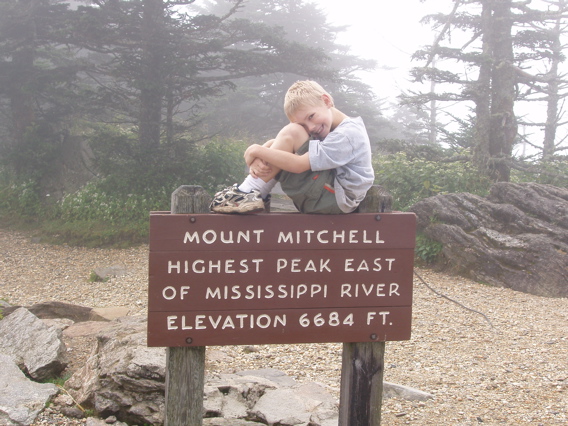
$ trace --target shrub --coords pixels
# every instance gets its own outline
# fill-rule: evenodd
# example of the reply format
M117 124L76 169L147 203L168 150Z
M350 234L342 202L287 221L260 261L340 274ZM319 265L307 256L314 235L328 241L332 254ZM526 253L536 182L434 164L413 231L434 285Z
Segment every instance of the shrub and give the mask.
M443 244L437 241L433 240L429 238L423 234L418 234L416 238L416 243L415 254L419 259L423 260L426 264L430 264L435 262L438 256L441 252L443 248Z
M533 182L551 185L566 188L568 187L568 157L564 156L560 156L550 161L541 161L534 163L528 164L529 167L521 165L521 170L513 169L511 173L511 182Z
M58 240L91 246L126 245L147 240L149 228L149 211L169 211L172 192L181 185L189 184L202 186L212 194L220 186L225 186L241 180L245 175L245 165L243 155L246 145L240 141L215 140L205 143L178 142L175 146L165 146L145 163L130 148L131 138L121 134L109 134L104 137L100 135L94 145L99 156L97 162L106 173L104 177L88 184L74 194L68 195L57 204L57 220L53 220L43 228ZM110 153L116 145L123 146L122 154ZM109 154L106 159L101 156L105 153Z
M374 165L377 183L385 187L393 196L393 210L406 210L420 200L437 194L467 192L479 195L486 195L491 185L489 179L480 176L476 169L466 162L453 162L431 161L420 158L409 159L405 153L397 153L384 156L377 156L374 160Z
M12 180L4 172L3 177L0 181L0 212L2 217L6 219L17 217L26 221L37 218L45 210L40 195L39 185L35 180L29 179L16 181Z

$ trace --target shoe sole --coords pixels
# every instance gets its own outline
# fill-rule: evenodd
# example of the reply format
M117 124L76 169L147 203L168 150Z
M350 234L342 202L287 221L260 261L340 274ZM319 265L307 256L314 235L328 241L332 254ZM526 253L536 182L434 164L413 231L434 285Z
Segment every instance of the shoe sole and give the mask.
M222 206L216 207L212 209L213 212L222 213L247 214L256 213L261 212L265 210L264 205L260 206L250 205L246 205L241 207L227 206Z

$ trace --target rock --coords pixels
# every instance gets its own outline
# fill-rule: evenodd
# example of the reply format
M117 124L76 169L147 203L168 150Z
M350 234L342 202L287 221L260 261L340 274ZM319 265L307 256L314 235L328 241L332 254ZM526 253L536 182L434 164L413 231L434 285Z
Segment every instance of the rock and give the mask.
M94 309L73 304L53 301L52 301L35 304L27 308L32 313L39 318L44 319L57 319L66 318L75 322L90 321L107 321L107 319L97 313ZM6 309L5 315L10 313L20 307L12 307Z
M164 409L165 375L165 348L150 348L146 346L146 316L133 316L116 319L109 326L98 334L95 351L88 360L84 368L75 373L66 384L70 393L80 405L94 409L97 415L107 416L114 415L122 421L137 424L161 424Z
M71 320L66 318L55 318L51 319L42 319L42 320L48 327L52 327L57 329L61 331L62 332L74 324L74 321Z
M86 322L75 323L63 330L63 334L65 337L72 338L90 336L95 336L103 330L111 326L110 322L92 321L84 321Z
M252 370L248 370L236 373L236 375L242 377L251 376L257 378L264 378L277 385L286 387L290 387L296 385L296 381L292 378L288 376L283 372L275 369L267 368L268 369Z
M0 370L0 424L5 425L25 425L32 424L37 416L44 408L51 398L58 393L58 388L53 384L48 383L44 384L36 383L28 379L17 366L9 356L0 354L0 364L2 367Z
M111 321L118 318L123 317L128 315L131 309L127 307L107 307L105 308L93 308L92 313L104 319L104 320Z
M294 425L308 425L313 424L312 420L320 415L337 425L338 409L337 402L323 387L315 383L308 383L288 388L284 388L269 390L264 394L254 406L250 413L253 419L257 419L262 422L269 425L293 426Z
M123 422L117 421L113 423L108 423L106 419L104 420L96 418L90 417L86 420L85 426L108 426L108 424L112 424L115 426L128 426L128 424Z
M61 339L61 330L57 328L48 326L25 308L19 308L0 322L0 353L10 356L19 367L34 379L39 381L58 376L67 366L66 353L66 348Z
M412 206L410 210L416 213L418 231L443 244L442 253L447 265L452 271L495 286L508 288L540 296L555 297L568 297L568 190L551 186L531 183L527 184L497 183L493 186L487 199L467 193L440 195L423 200Z
M107 418L113 416L125 423L162 425L165 406L165 389L166 359L165 348L146 347L146 316L120 318L109 323L97 336L97 344L85 366L74 374L66 383L67 389L77 403L86 408L92 408L97 416ZM272 425L336 426L338 422L338 403L325 386L310 382L301 385L281 371L268 368L206 377L204 392L204 425L249 425L253 422ZM391 386L400 398L419 399L427 394L408 388ZM64 331L73 330L74 325Z
M413 388L391 383L387 382L383 382L383 398L385 399L395 397L406 400L411 401L423 401L433 399L434 395Z
M93 270L91 278L92 281L106 281L113 277L118 277L126 275L129 272L126 268L120 265L115 265L108 267L98 267Z
M67 407L69 406L65 406L60 408L60 412L67 417L81 419L85 417L85 416L84 412L77 407L75 406Z
M235 419L213 418L207 418L203 419L203 426L257 426L260 424L257 422L253 422L245 420L239 419Z
M518 208L529 215L540 219L545 222L556 224L564 229L568 229L568 189L533 183L516 184L510 183L497 183L492 186L488 200L500 204L509 204Z

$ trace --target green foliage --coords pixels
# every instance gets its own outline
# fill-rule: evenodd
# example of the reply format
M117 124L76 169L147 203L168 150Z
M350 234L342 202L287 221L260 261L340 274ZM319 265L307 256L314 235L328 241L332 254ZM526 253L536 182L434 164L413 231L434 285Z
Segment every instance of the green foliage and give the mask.
M247 173L243 155L247 145L244 141L222 141L217 140L201 145L196 153L197 164L194 165L199 172L193 181L202 186L209 191L213 193L222 188L243 180Z
M55 384L58 388L63 388L66 382L71 376L72 375L70 372L66 372L61 376L48 378L41 382L44 383L48 383Z
M79 191L64 198L59 205L59 218L66 222L94 221L101 222L114 226L138 221L147 216L149 211L156 210L164 210L165 204L169 199L171 192L170 188L162 187L136 193L125 194L119 191L113 192L107 191L108 183L105 179L88 184Z
M0 217L37 222L42 229L45 237L51 242L95 246L126 246L147 241L149 228L149 211L169 211L172 192L182 184L200 185L212 194L220 188L241 181L246 174L243 154L247 145L243 141L225 140L213 140L206 142L193 142L189 137L170 144L162 144L150 155L139 148L135 133L110 127L99 127L91 134L90 143L93 150L95 167L100 173L100 177L86 185L77 192L67 195L56 203L49 204L40 197L40 186L33 179L15 182L8 171L0 175Z
M514 169L511 174L511 182L534 182L543 184L547 184L559 187L568 188L568 158L560 156L551 161L542 161L530 164L526 168L522 166L520 168L526 169L523 171Z
M93 271L91 271L89 278L89 282L107 282L108 280L108 278L102 278L97 274Z
M133 135L126 132L106 128L94 135L92 141L97 167L105 176L86 185L76 193L67 195L58 203L54 217L44 228L55 242L64 241L68 244L78 244L90 246L129 245L147 241L149 228L149 211L170 211L171 193L178 187L185 184L202 186L212 194L220 187L241 181L245 175L245 166L243 155L246 145L241 141L228 141L216 140L205 143L194 143L187 140L181 140L171 145L164 144L150 157L140 151Z
M42 205L39 190L39 184L35 181L30 179L26 180L14 180L6 173L2 173L0 180L0 216L5 221L16 216L25 221L36 218L42 211Z
M421 199L444 193L452 193L467 192L479 195L486 195L490 187L490 181L486 178L480 176L476 169L466 162L445 162L415 158L409 158L405 152L381 156L375 156L374 165L377 183L388 189L393 196L393 209L398 210L405 210Z
M76 193L67 196L58 203L56 217L44 225L45 229L55 242L64 241L69 244L78 244L90 246L129 245L145 241L148 236L149 211L169 210L169 199L174 188L160 187L141 189L132 193L125 193L119 188L115 191L109 191L109 181L113 181L112 176L88 184Z
M62 153L62 143L63 137L54 130L52 126L43 121L38 121L35 124L28 126L22 137L18 144L9 144L1 147L0 157L3 167L15 173L19 179L30 179L38 181L56 172L58 161Z
M191 136L183 137L171 143L163 143L150 152L140 146L135 133L111 127L99 127L90 138L90 144L95 155L95 166L105 178L97 185L105 192L128 194L145 194L172 190L183 184L191 184L200 185L211 192L219 186L240 181L245 174L245 165L243 155L247 145L242 141L216 139L197 142L192 140Z
M429 238L423 234L418 234L416 238L416 242L415 255L426 263L429 264L434 263L438 256L441 252L443 248L443 244L437 241L433 240Z

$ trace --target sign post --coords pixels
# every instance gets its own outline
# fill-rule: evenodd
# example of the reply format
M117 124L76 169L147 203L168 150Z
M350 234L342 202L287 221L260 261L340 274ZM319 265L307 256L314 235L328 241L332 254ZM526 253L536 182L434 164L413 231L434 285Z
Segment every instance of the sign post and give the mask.
M202 424L203 385L205 345L227 345L344 342L340 413L340 425L379 425L380 421L384 342L390 340L406 340L410 338L415 227L415 216L411 213L389 213L379 186L371 188L357 215L308 215L296 213L276 213L253 215L218 215L205 213L209 199L200 187L181 187L172 196L172 212L153 212L150 219L148 346L168 346L168 372L166 378L166 424ZM174 398L173 393L185 394Z
M349 342L343 343L341 383L340 391L339 426L361 425L378 426L381 422L383 387L385 340L376 342ZM362 212L370 212L385 213L391 211L392 201L392 196L378 186L373 186L358 210Z
M203 402L205 367L205 346L188 346L186 347L168 347L166 353L166 373L164 425L190 425L201 426L203 422ZM210 197L200 186L182 186L172 193L171 208L172 214L195 213L207 213Z

